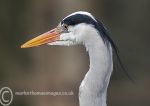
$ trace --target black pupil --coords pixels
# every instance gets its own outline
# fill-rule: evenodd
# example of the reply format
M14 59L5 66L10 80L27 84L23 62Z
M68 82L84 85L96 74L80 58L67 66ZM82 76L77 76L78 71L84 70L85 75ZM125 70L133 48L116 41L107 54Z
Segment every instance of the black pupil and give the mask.
M65 25L64 26L67 30L67 25Z

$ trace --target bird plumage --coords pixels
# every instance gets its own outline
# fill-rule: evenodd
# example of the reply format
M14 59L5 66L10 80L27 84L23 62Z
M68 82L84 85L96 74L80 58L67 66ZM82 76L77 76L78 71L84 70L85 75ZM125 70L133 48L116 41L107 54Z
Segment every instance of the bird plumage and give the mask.
M89 26L87 25L85 29L87 29L88 35L85 36L87 37L85 40L84 45L89 55L90 63L89 69L82 82L80 86L79 92L80 92L79 96L80 106L106 106L106 100L107 88L112 71L113 66L112 55L112 50L111 45L107 46L106 45L101 37L97 31L89 25Z
M80 106L106 106L106 103L107 89L110 77L113 69L112 50L112 45L114 49L115 47L115 46L112 40L109 36L107 31L103 24L92 16L90 13L84 12L77 12L70 15L63 19L64 20L60 23L69 25L74 26L75 29L80 29L75 32L79 34L75 34L77 35L79 39L76 39L79 44L83 44L89 54L90 64L90 68L84 78L80 86L79 93L80 91L79 96Z

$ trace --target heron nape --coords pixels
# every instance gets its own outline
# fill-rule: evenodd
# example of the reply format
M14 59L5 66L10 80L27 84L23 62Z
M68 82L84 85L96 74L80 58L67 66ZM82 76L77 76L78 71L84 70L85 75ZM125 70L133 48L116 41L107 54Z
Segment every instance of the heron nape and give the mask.
M97 20L92 14L84 11L79 11L71 14L66 17L61 21L57 27L30 40L21 46L21 48L26 48L38 46L45 44L50 45L60 45L64 46L79 45L79 44L84 45L85 48L89 55L90 63L89 69L80 85L79 90L79 102L80 106L105 106L107 105L106 101L107 95L107 90L110 79L111 74L113 70L113 53L117 54L118 52L114 42L113 41L109 35L107 30L106 28L101 21Z

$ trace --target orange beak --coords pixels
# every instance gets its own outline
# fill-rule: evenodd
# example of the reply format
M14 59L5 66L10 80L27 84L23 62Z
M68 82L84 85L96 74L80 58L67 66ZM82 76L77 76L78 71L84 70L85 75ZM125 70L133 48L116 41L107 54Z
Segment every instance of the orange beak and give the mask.
M54 42L58 40L59 40L60 35L60 31L56 28L54 29L49 31L34 38L25 43L26 44L21 45L21 48L28 48L38 46L49 43Z

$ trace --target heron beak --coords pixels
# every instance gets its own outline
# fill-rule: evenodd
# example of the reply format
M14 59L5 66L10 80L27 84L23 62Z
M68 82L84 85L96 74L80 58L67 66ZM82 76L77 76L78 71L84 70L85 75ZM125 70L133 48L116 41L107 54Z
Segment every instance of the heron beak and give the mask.
M51 30L36 37L30 40L22 45L21 44L21 48L28 48L38 46L49 43L54 42L58 40L59 40L60 34L60 30L59 32L58 28L54 28L56 29Z

